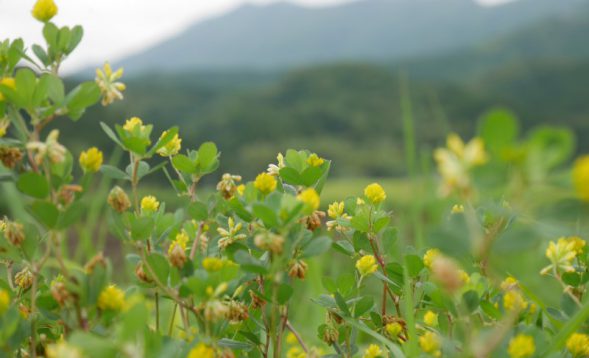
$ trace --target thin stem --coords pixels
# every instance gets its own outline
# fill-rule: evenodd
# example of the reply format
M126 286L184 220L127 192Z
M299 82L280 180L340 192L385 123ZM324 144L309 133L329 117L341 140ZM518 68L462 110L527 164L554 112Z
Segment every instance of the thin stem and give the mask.
M310 352L309 351L305 343L300 335L293 326L289 320L286 320L286 326L293 334L296 338L304 352L306 353Z

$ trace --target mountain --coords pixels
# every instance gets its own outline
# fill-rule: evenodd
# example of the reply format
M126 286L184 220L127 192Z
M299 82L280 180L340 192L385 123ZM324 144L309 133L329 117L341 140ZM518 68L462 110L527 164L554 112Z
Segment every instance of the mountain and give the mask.
M464 48L430 56L405 60L394 63L392 67L396 70L400 68L411 73L412 77L428 80L470 80L475 77L484 77L495 71L505 67L514 68L519 67L523 72L528 64L540 61L554 63L555 67L585 59L589 59L589 47L587 43L587 34L589 34L589 3L579 7L573 12L557 14L545 19L540 20L512 33Z
M482 6L471 0L363 0L326 8L307 8L284 2L267 5L246 5L224 15L194 24L182 33L142 52L120 61L116 65L123 65L132 75L151 69L167 71L182 71L198 69L278 69L338 61L386 61L430 55L472 45L501 36L545 18L574 13L580 4L586 4L588 0L521 0L497 6Z

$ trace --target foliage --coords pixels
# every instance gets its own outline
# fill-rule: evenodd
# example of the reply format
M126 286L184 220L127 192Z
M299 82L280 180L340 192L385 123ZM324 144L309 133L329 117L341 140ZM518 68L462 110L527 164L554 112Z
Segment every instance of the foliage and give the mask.
M0 253L5 279L0 280L0 350L6 356L89 357L275 357L362 356L366 358L432 356L587 356L589 305L586 294L589 273L588 245L579 235L587 229L584 220L573 232L567 222L545 223L535 220L550 195L530 201L535 189L548 187L569 174L564 168L574 152L574 135L563 128L539 127L523 138L513 114L504 110L491 110L480 121L479 136L465 143L456 133L448 136L446 147L434 151L443 199L430 192L433 210L422 207L416 194L408 222L399 221L387 205L387 192L378 182L367 185L361 195L344 197L321 211L321 195L333 162L307 150L288 150L251 182L231 173L222 175L214 192L201 192L203 178L214 176L220 165L221 153L213 142L206 142L188 149L177 127L171 126L156 137L153 126L134 116L113 127L100 122L102 130L128 163L124 168L104 163L104 154L95 147L83 151L77 160L61 142L53 121L81 120L87 108L101 101L104 106L123 98L122 70L113 71L108 64L97 71L96 81L83 82L68 91L59 75L59 68L83 37L81 27L59 27L50 21L57 11L51 0L39 0L33 13L44 25L45 46L33 45L34 58L29 56L21 40L7 40L0 45L0 159L3 164L2 180L17 193L12 206L22 203L26 211L0 221ZM528 247L528 253L542 257L534 276L554 288L548 293L530 288L522 266L507 273L497 261L497 249L516 251L521 240L505 240L510 234L537 234L522 229L540 225L539 232L552 225L565 232L539 250ZM309 302L300 300L297 292L310 283L316 256L333 268L319 273L323 294L314 295L310 301L325 314L319 327L309 325L314 317L295 317ZM587 160L579 159L573 172L574 193L569 182L560 185L557 194L586 210ZM145 179L161 171L180 200L179 208L171 210L157 193L139 194ZM91 226L105 226L125 246L125 263L111 263L108 247L103 255L96 231L77 236ZM85 264L69 250L71 237L90 254ZM127 283L121 278L124 265L132 265L135 279ZM418 217L425 212L441 218L433 226ZM399 239L399 226L408 230L412 245ZM105 211L106 221L99 224L96 212ZM428 235L429 246L423 245L419 235ZM427 185L433 176L424 174Z

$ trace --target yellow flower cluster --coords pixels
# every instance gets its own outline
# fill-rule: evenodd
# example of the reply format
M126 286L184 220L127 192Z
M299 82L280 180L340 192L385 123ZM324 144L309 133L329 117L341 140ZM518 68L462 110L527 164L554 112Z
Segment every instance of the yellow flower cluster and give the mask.
M180 138L178 134L175 134L173 138L161 148L156 152L161 156L166 157L170 157L176 155L181 149L181 144L182 140ZM164 131L160 136L160 140L165 136L167 135L168 131Z
M382 350L379 346L375 344L371 344L365 351L363 355L363 358L374 358L378 357L383 356L383 354Z
M444 182L443 190L443 194L447 195L454 189L467 190L470 186L470 179L469 172L473 167L482 165L487 162L488 158L484 146L484 142L479 138L475 138L466 144L463 141L457 134L452 133L447 138L447 148L439 148L435 150L434 157L437 163L438 170Z
M534 342L533 337L524 334L520 334L510 340L508 347L508 353L511 358L524 358L529 357L533 355L535 351L535 346Z
M10 304L10 297L9 293L5 290L4 289L0 289L0 315L2 315L7 311Z
M380 203L386 199L386 194L383 188L380 184L376 183L372 183L365 187L364 192L364 194L368 200L375 204L376 204Z
M121 68L113 72L110 65L107 61L102 68L104 69L96 68L96 74L95 81L101 91L102 99L101 104L104 106L111 104L116 100L123 100L123 93L126 88L125 84L117 81L123 76L123 69Z
M398 322L391 322L393 323L388 323L385 327L385 329L390 338L394 338L398 336L403 330L403 326Z
M318 156L317 154L313 153L307 159L307 164L308 164L312 167L317 167L321 166L324 162L324 159Z
M424 323L428 326L433 327L437 327L438 325L438 314L430 310L429 310L425 313L424 318Z
M52 19L57 13L58 9L56 5L53 0L38 0L35 4L32 10L32 14L35 19L42 22L46 22Z
M441 357L441 344L440 339L437 334L429 331L423 335L419 337L419 344L423 352L435 357Z
M150 195L151 196L146 196L142 198L141 203L141 208L142 212L147 213L152 213L158 210L159 206L159 202L155 197Z
M436 259L442 255L440 251L439 250L434 248L435 249L430 249L424 254L423 259L424 264L427 268L431 270L432 268L433 263Z
M78 348L73 346L69 344L64 340L60 340L59 342L52 344L48 345L45 351L47 358L83 358L82 352Z
M528 307L528 303L522 295L518 290L510 290L504 294L503 299L503 305L506 310L518 312L524 310Z
M202 264L204 269L209 272L216 272L221 270L224 266L224 260L216 257L207 257L203 259Z
M378 266L376 262L376 258L372 255L365 255L358 260L357 259L356 265L355 265L361 276L365 276L373 273L377 270Z
M256 178L254 182L254 184L255 188L265 195L266 195L272 192L276 189L277 185L277 181L275 177L270 174L266 173L260 173Z
M589 335L580 333L573 333L568 339L566 343L567 350L571 353L572 356L576 358L579 357L589 357Z
M125 293L114 284L110 285L103 289L98 298L98 307L103 310L107 310L120 311L124 307L125 303Z
M562 271L567 272L575 271L572 263L576 256L582 252L586 244L584 240L574 235L573 237L561 238L556 242L551 241L546 251L546 256L552 263L541 270L541 274L546 274L552 271L553 273Z
M3 86L9 88L13 90L16 88L16 83L14 78L10 77L5 77L1 79L0 80L0 86ZM0 102L4 101L5 99L4 95L1 91L0 93ZM1 135L0 135L1 138L3 136Z
M103 153L94 146L86 151L84 151L80 154L79 161L81 167L85 172L92 173L97 172L100 168L103 162Z
M175 236L175 240L170 244L168 251L168 255L172 255L172 253L174 250L176 246L178 246L184 251L186 250L189 239L188 235L183 231L182 231Z
M215 358L216 354L213 348L201 342L191 349L187 357L188 358Z
M318 209L320 205L320 198L317 192L312 188L308 188L301 192L297 197L297 199L308 205L314 211Z
M573 183L579 198L584 201L589 201L589 155L584 155L576 160L573 167L572 173Z

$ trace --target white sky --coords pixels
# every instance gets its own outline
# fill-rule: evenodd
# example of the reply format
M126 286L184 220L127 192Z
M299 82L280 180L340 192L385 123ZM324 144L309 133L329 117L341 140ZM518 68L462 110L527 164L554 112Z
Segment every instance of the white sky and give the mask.
M244 3L262 4L274 2L278 0L98 0L55 0L60 10L54 21L59 25L83 25L85 32L84 38L72 58L68 59L64 65L65 72L74 71L85 66L99 64L106 60L113 61L147 47L181 31L195 22L230 10ZM30 16L30 11L36 0L0 0L0 39L22 37L29 46L33 43L42 43L41 24ZM351 0L289 0L306 6L327 6ZM505 2L509 0L476 0L481 3L490 5Z

